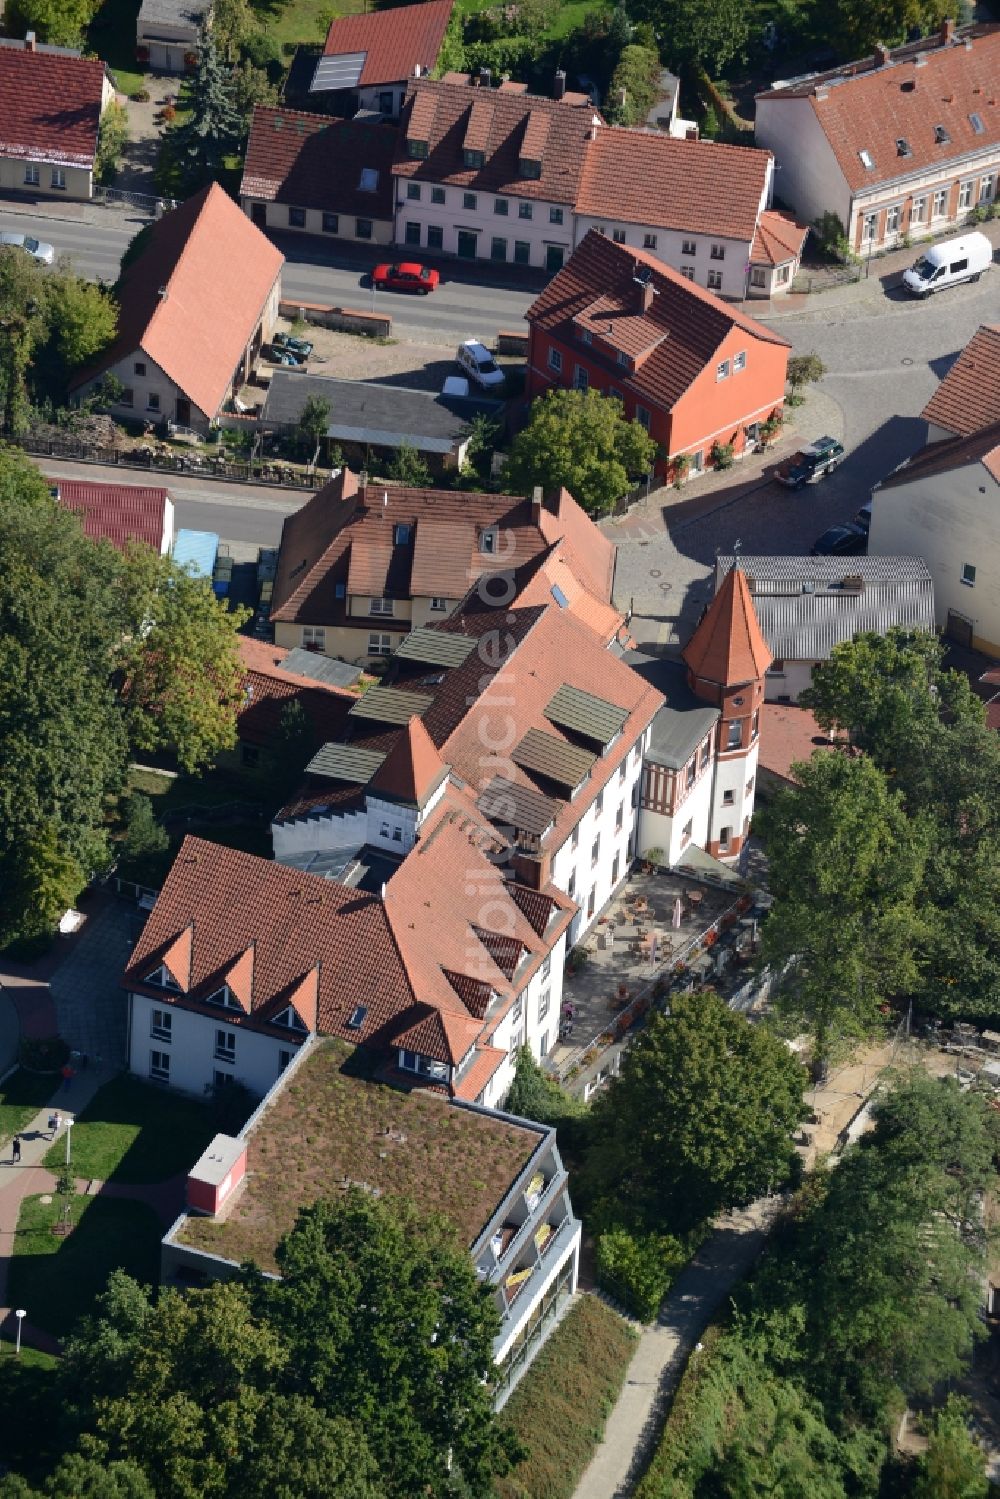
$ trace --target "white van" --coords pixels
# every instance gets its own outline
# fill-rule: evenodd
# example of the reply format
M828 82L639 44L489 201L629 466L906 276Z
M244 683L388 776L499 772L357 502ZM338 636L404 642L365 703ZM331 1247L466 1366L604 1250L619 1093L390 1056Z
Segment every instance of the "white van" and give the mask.
M967 281L976 281L992 262L994 249L986 236L978 232L972 233L931 246L903 276L903 284L914 295L924 297L943 288Z

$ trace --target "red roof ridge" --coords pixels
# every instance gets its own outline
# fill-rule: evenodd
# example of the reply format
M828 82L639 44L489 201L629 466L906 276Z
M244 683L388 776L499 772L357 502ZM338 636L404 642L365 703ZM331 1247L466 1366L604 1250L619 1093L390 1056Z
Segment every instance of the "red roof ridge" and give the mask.
M409 720L388 754L369 783L368 791L421 808L448 773L448 769L420 718L414 714Z
M773 659L758 622L746 576L738 566L734 566L726 574L719 588L681 654L693 674L697 677L722 686L731 686L763 678Z

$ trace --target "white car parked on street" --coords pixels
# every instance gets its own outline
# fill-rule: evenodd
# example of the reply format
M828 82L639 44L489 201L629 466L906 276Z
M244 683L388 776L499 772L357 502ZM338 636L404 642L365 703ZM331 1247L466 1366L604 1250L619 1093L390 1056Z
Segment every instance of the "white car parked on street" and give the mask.
M19 233L7 231L0 233L0 247L20 247L38 261L45 264L51 264L54 259L54 249L52 245Z

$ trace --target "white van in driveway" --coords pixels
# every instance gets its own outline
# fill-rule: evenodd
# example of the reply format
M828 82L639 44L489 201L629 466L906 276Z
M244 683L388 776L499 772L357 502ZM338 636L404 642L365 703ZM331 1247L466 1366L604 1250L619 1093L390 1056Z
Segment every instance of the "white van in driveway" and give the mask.
M993 248L986 236L978 232L972 232L966 235L931 246L903 276L903 285L914 295L924 297L943 288L967 281L976 281L993 261Z

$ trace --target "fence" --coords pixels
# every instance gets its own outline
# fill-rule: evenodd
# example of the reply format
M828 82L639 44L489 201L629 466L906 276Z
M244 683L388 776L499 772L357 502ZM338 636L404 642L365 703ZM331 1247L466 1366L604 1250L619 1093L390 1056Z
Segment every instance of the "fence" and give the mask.
M291 320L301 319L306 322L327 327L333 330L375 337L390 337L392 328L392 317L388 314L310 303L284 298L279 302L279 314Z
M202 457L188 453L159 455L146 446L123 450L87 443L71 437L39 437L28 434L5 433L4 439L20 447L29 454L107 466L217 479L222 481L296 490L316 490L328 480L326 474L300 472L284 464L260 460L241 462L215 457Z
M165 200L156 196L126 191L98 185L94 188L93 201L103 203L108 206L125 206L134 208L153 217L159 217L173 205L172 200Z

